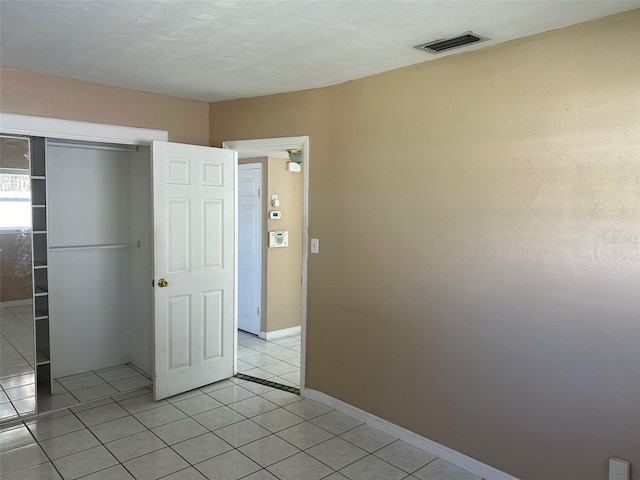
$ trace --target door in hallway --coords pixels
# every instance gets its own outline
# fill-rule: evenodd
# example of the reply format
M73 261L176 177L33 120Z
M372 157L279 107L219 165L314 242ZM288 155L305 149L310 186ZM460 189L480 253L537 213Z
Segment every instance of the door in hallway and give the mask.
M238 168L238 280L238 329L257 335L260 331L261 321L261 297L262 275L261 269L262 263L262 202L261 198L262 176L262 165L258 163L238 165Z

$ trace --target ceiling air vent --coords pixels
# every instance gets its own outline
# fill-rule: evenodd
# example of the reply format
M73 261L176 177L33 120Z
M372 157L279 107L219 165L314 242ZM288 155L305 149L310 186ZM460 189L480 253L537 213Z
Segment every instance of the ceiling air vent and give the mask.
M460 47L469 44L485 40L486 39L470 32L456 37L446 39L442 39L415 46L415 48L436 54L447 50Z

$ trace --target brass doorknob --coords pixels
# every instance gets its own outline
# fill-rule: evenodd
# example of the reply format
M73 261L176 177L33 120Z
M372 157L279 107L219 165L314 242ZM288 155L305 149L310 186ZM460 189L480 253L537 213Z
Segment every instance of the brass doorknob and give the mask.
M164 278L160 278L158 282L158 286L161 288L167 287L168 285L168 280L167 282Z

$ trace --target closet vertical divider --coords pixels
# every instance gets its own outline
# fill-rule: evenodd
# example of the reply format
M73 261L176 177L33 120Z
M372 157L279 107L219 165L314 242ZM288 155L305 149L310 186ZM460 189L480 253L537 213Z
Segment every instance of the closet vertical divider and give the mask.
M33 299L35 322L36 378L38 392L50 394L51 390L50 345L49 338L49 299L48 266L47 205L46 166L46 139L38 137L31 137L31 144L32 221L33 263Z

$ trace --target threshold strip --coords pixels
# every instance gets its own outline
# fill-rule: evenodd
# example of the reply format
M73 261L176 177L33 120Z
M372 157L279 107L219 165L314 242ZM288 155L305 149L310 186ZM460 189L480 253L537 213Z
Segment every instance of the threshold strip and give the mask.
M237 373L234 377L244 380L260 384L281 390L298 395L300 395L300 389L295 387L285 385L267 380L260 378L240 373Z

